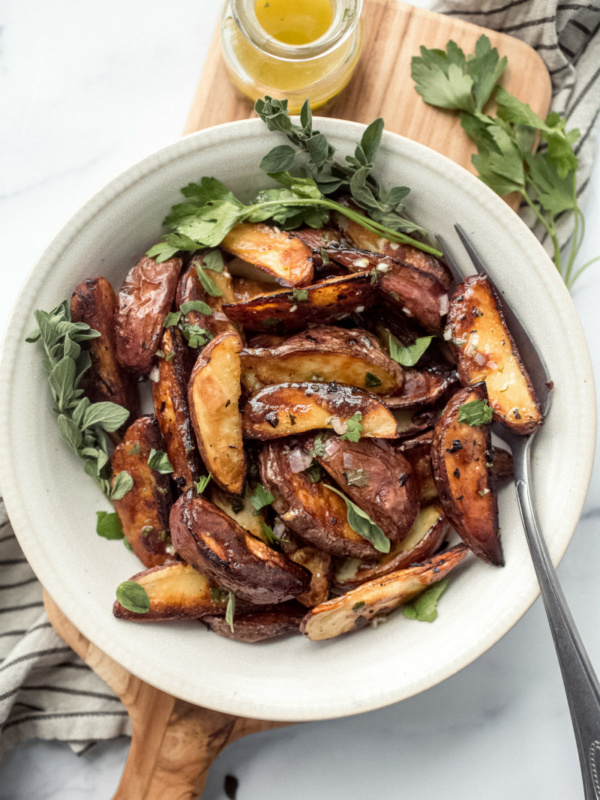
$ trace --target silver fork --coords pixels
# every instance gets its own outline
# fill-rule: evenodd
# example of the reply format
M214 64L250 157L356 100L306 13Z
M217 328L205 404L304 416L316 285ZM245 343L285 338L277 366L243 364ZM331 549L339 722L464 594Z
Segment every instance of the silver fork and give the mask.
M495 422L492 430L511 447L514 461L514 475L519 509L532 559L539 583L560 666L576 738L583 780L585 800L600 800L600 684L579 635L558 580L533 508L530 490L531 478L531 450L535 432L527 436L519 435ZM487 271L481 258L461 227L454 226L478 274L487 276L499 297L508 327L514 338L546 417L550 404L552 384L544 363L522 323ZM437 237L457 285L465 279L445 241Z

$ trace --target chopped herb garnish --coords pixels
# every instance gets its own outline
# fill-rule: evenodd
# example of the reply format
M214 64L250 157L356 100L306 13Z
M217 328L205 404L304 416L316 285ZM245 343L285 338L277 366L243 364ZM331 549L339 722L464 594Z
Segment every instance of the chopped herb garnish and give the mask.
M330 262L330 258L328 252L324 248L320 248L320 254L322 261L322 265L327 266Z
M114 478L112 488L110 494L110 500L120 500L133 488L134 480L128 471L120 471Z
M324 473L323 470L318 462L313 462L309 468L305 471L307 475L313 484L319 482L322 478Z
M273 503L274 497L272 493L267 491L260 483L258 483L250 499L253 507L257 512L261 510L264 507Z
M370 372L366 372L365 379L365 387L370 388L379 386L383 383L377 376Z
M448 578L435 584L421 594L415 599L403 607L403 612L406 617L419 621L432 622L437 618L437 605L440 598L449 585L449 579Z
M304 301L308 299L308 289L293 289L292 292L293 299L297 301Z
M196 490L198 494L202 494L208 485L211 479L212 473L207 475L201 476L199 480L196 485Z
M167 454L164 451L160 450L151 449L148 461L148 466L160 474L170 474L174 471Z
M129 450L128 453L130 455L139 455L141 451L141 447L139 442L135 442Z
M370 481L370 474L364 469L360 468L358 469L354 469L346 470L343 474L345 481L348 486L353 486L359 488L363 488L369 485Z
M169 312L166 316L163 325L166 328L173 326L177 326L180 320L182 311L177 311L175 312Z
M388 553L390 550L390 541L378 525L360 508L350 500L340 491L328 484L322 484L325 486L343 499L347 508L347 519L348 523L353 530L361 536L371 542L376 550L383 553Z
M464 404L459 407L459 415L458 419L459 423L471 426L481 426L489 424L492 420L493 416L493 411L486 400L476 400L471 402Z
M222 292L211 277L207 275L205 270L199 259L195 259L193 262L200 282L205 291L212 297L222 297Z
M196 325L191 325L185 322L184 322L179 326L181 331L188 344L192 348L202 347L214 337L207 330Z
M347 420L347 430L339 437L343 440L347 440L353 442L357 442L360 440L363 427L361 423L362 416L362 412L358 412L351 417L351 418Z
M390 333L388 344L391 358L404 367L412 367L416 365L435 337L433 336L419 337L413 344L406 347L401 344L397 338Z
M215 602L221 603L225 601L229 596L229 592L219 587L211 587L211 599Z
M359 611L362 608L366 605L365 601L358 601L353 605L352 610L355 612Z
M270 545L276 544L281 544L283 540L275 535L273 529L267 524L262 520L260 524L262 534L266 540Z
M115 512L97 511L97 516L96 533L103 538L110 540L116 540L123 539L124 535L121 523L117 513Z
M314 458L322 458L325 454L325 449L327 442L326 437L322 434L317 434L314 439L313 444L310 450L309 454Z
M202 258L204 268L220 273L223 272L224 264L222 253L218 250L213 250L205 253Z
M195 311L202 314L206 316L212 316L212 310L210 306L206 303L202 301L198 300L183 302L180 306L180 312L185 315L192 311Z
M145 614L149 612L150 608L150 599L144 587L134 581L124 581L116 588L116 596L118 601L123 607L132 612L139 614Z

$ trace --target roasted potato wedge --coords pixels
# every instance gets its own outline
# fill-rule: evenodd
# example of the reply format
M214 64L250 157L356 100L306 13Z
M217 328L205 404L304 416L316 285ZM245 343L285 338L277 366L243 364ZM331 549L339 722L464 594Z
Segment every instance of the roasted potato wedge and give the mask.
M488 399L484 383L458 391L449 402L435 427L431 450L431 457L433 473L441 504L448 519L462 539L478 557L492 564L502 566L504 561L499 534L497 499L489 457L491 449L490 426L471 426L458 422L460 406L470 402Z
M122 367L141 376L149 375L154 362L154 357L159 347L165 318L172 305L182 264L181 258L173 258L158 264L155 259L144 256L127 274L118 295L119 305L116 316L115 325L116 347L117 359Z
M254 643L299 632L299 626L307 610L293 601L268 608L234 615L233 626L233 632L225 619L219 616L202 618L203 623L212 631L222 636L239 642Z
M266 542L263 532L261 523L265 523L266 519L262 513L254 509L251 502L252 490L247 486L244 494L242 497L231 495L223 491L215 485L211 484L208 494L212 503L233 519L240 526L251 533L256 537Z
M134 482L132 489L122 498L113 502L120 519L124 534L134 553L147 568L161 565L167 558L167 552L171 495L169 479L168 475L162 475L149 467L148 462L151 449L161 449L162 443L158 424L155 416L143 416L136 420L128 429L122 441L115 449L111 460L114 479L119 472L125 471L130 474Z
M233 299L224 301L230 303L246 302L256 297L261 297L276 292L280 292L280 289L272 284L258 281L251 278L240 276L233 276L231 284L233 295Z
M208 273L210 277L222 294L216 298L207 293L201 283L194 262L201 260L201 256L197 254L192 264L182 275L178 284L175 299L175 303L178 311L182 304L195 301L202 301L210 307L212 314L206 314L193 310L188 312L183 318L189 325L195 325L208 331L212 336L216 336L223 332L235 332L235 326L229 320L223 311L223 303L235 302L235 297L232 286L232 280L230 274L224 270L221 274L213 270Z
M439 503L431 503L421 508L410 531L403 540L393 545L389 553L380 555L378 564L365 563L358 559L347 559L339 564L334 580L336 586L344 590L358 586L368 581L383 577L398 570L403 569L432 557L442 544L448 533L450 527Z
M369 230L358 223L336 212L334 212L334 219L339 228L350 243L357 249L372 251L404 262L419 270L429 273L439 281L445 289L449 288L452 282L452 276L445 264L436 257L410 245L393 242Z
M362 273L354 275L344 275L319 281L301 290L280 291L256 297L247 301L224 305L224 310L230 320L241 324L248 330L275 334L300 330L311 324L327 324L345 317L358 310L362 311L365 307L375 301L376 291L371 275Z
M433 428L442 411L441 407L437 406L430 408L416 408L412 407L393 410L393 414L397 425L397 435L398 439L403 440L413 437Z
M189 565L182 562L172 561L136 574L130 580L142 586L146 591L150 600L150 610L144 614L135 613L123 607L117 600L114 604L113 613L115 617L142 622L164 620L194 619L209 615L225 615L228 593L220 591L216 584L209 578Z
M357 414L361 413L362 437L396 438L396 421L385 405L373 395L355 387L332 383L289 383L266 387L251 397L243 409L243 430L246 437L264 440L299 434L310 430L324 428L343 430L348 421Z
M282 554L270 548L236 523L231 517L192 490L182 494L172 508L170 518L172 542L177 553L188 563L201 572L213 577L220 586L233 592L241 598L259 605L284 602L297 596L308 589L310 582L310 572L291 562Z
M458 545L418 565L394 572L384 577L369 581L341 596L325 602L310 610L303 620L300 627L301 632L313 641L327 640L348 632L353 632L365 626L376 617L389 614L401 605L413 599L429 586L440 581L463 560L469 550L463 545Z
M273 507L285 525L303 540L332 555L376 559L379 554L372 544L354 531L347 521L347 509L344 501L321 482L313 483L306 472L293 472L290 464L289 447L282 442L271 442L264 447L259 457L259 464L262 484L274 495Z
M428 272L418 269L409 264L381 254L361 250L338 248L331 251L331 258L346 267L352 272L374 272L380 275L377 285L379 291L386 299L407 316L414 319L427 330L434 333L441 333L444 327L443 323L448 309L448 298L447 291L441 283Z
M331 555L313 546L304 545L286 529L285 535L282 539L281 547L289 559L309 570L311 574L311 581L309 589L297 597L297 601L309 608L327 600L331 584L333 565Z
M191 422L188 404L188 384L192 365L190 357L191 352L178 329L170 326L164 332L161 345L165 357L158 359L158 380L152 383L152 393L155 412L164 442L166 451L173 469L172 477L180 490L186 489L198 480L200 473L200 461Z
M448 321L450 332L450 342L458 363L458 371L461 382L464 386L471 386L481 381L486 383L489 402L494 411L494 418L519 434L529 434L543 423L543 413L513 339L506 325L499 300L487 276L477 275L468 278L459 286L451 300Z
M222 241L220 247L225 251L253 265L270 276L280 284L287 287L302 286L310 283L313 277L313 266L310 248L290 233L264 223L242 223L235 226Z
M404 368L404 383L399 393L391 396L385 396L381 398L390 409L411 408L434 404L446 397L450 391L458 387L459 383L457 371L448 366L434 366L424 369Z
M382 350L376 338L367 331L355 329L344 329L328 326L322 326L310 329L291 337L277 347L260 348L246 348L241 352L242 372L242 383L248 391L255 392L267 385L308 381L337 382L368 389L376 395L394 393L401 389L403 381L403 369Z
M361 439L357 442L343 440L336 436L330 436L327 441L325 454L317 459L323 468L343 490L381 529L392 542L400 541L410 530L416 518L419 508L419 485L408 460L396 449L386 441L375 439Z
M246 346L250 349L257 348L275 348L284 343L288 339L284 336L280 336L268 334L256 334L249 339Z
M88 346L91 362L90 369L84 374L83 385L85 393L92 402L109 401L125 407L130 411L129 421L114 435L114 440L118 441L128 425L139 415L139 398L136 383L132 375L123 370L117 360L115 334L115 317L117 306L117 297L109 282L103 276L83 281L74 291L71 300L71 317L73 322L83 322L102 334L98 338L89 340Z
M241 494L244 487L246 467L243 445L241 416L238 405L241 389L240 380L241 368L239 355L243 345L238 334L234 332L224 332L215 337L200 353L194 366L188 388L188 404L199 450L207 470L221 488L233 494Z

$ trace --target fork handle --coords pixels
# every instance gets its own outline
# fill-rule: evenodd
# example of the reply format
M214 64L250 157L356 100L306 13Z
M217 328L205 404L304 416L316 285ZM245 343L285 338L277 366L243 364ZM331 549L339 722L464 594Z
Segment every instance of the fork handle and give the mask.
M568 607L550 558L546 544L538 524L530 493L530 463L531 441L535 437L531 436L517 446L522 451L519 455L513 451L515 467L515 480L519 508L556 649L575 733L583 778L585 800L600 800L600 686Z

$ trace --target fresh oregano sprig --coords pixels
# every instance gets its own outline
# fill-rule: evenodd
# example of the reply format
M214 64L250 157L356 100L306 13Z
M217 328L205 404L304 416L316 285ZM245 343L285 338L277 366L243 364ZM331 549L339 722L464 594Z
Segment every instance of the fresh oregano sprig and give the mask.
M482 181L500 195L518 191L552 240L554 262L569 289L586 269L600 257L594 258L574 272L574 264L584 238L585 220L578 203L576 184L578 160L573 148L580 135L579 130L566 131L566 117L552 111L544 120L528 105L519 100L498 83L507 64L506 56L500 60L497 48L492 48L488 38L483 34L476 43L475 53L467 56L455 42L449 41L445 51L421 47L421 55L412 58L412 74L416 90L426 103L436 107L459 112L462 127L477 147L478 153L471 158ZM557 236L557 218L566 211L574 214L575 229L564 259ZM483 112L491 99L498 105L496 115ZM536 152L532 152L537 136L544 144Z
M333 159L336 151L322 132L314 130L312 113L308 99L300 111L300 125L293 123L289 116L287 100L278 100L267 96L256 101L255 110L270 131L284 133L292 145L277 145L261 160L260 168L270 174L299 169L314 180L323 194L328 195L338 191L348 192L357 206L367 211L371 219L393 230L408 233L418 231L424 233L423 229L404 216L404 201L411 190L407 187L396 187L388 190L378 184L372 174L376 155L380 145L385 121L380 117L366 127L353 155L347 155L343 164Z
M90 356L81 346L83 342L99 337L100 333L83 322L72 323L69 302L65 300L51 311L36 310L34 315L39 327L27 337L26 341L31 343L40 342L44 349L43 365L48 375L48 381L53 400L59 431L76 455L83 460L85 472L93 478L109 499L120 499L131 487L133 481L127 472L118 473L113 490L110 485L111 469L109 458L107 434L118 430L128 418L130 413L126 408L111 402L92 403L84 394L80 384L91 363Z

